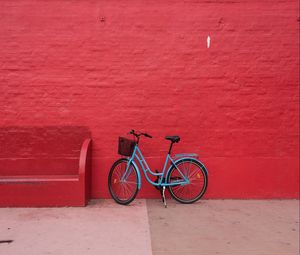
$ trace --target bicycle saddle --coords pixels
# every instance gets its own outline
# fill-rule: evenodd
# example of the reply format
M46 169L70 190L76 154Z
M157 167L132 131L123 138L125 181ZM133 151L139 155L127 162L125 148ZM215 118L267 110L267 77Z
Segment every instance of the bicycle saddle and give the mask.
M174 143L178 143L180 141L180 137L178 136L166 136L165 139L172 141Z

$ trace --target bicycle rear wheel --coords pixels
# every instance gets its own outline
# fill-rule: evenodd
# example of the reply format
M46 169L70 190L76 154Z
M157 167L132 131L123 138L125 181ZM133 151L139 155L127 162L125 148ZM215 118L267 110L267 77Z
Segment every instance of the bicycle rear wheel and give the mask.
M134 165L131 163L125 178L123 178L125 172L128 164L128 159L123 158L116 161L111 168L109 175L108 180L109 191L113 199L118 203L124 205L128 204L134 200L137 194L138 190L138 178L137 171Z
M167 175L167 179L168 183L183 181L183 177L182 177L181 173L189 180L189 184L182 184L172 186L168 186L170 194L173 198L179 202L187 204L196 202L198 200L203 196L207 188L208 182L207 171L203 164L196 160L192 158L189 158L180 160L176 163L176 168L174 165Z

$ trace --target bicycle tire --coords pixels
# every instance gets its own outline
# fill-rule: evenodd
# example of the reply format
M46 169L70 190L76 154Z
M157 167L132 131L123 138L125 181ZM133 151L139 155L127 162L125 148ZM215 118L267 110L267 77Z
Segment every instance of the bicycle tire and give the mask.
M177 182L180 178L182 179L181 175L177 174L177 176L173 173L179 170L175 167L178 167L183 174L189 179L190 183L188 184L182 185L168 186L168 189L172 197L177 201L181 203L188 204L189 204L193 203L197 201L205 194L208 184L208 178L207 171L204 165L200 162L199 161L192 158L186 158L180 160L176 162L176 166L172 166L171 170L168 173L167 178L167 182L170 183L172 182L170 181L176 179ZM189 198L184 198L183 194L188 191L183 191L185 189L191 188L191 185L195 185L198 183L196 182L191 182L195 180L194 179L196 179L200 185L201 185L199 191L194 195L193 195ZM190 172L190 168L188 174L186 170L186 172L181 169L181 165L182 166L189 163L189 164L193 164L195 168L195 169L192 175ZM181 189L182 190L182 195L180 198L180 194L179 189ZM191 177L194 177L196 174L196 178L192 179L191 181ZM203 179L203 184L202 184L201 179Z
M123 182L117 179L120 178L122 171L126 172L125 171L129 160L126 158L122 158L118 160L112 165L112 166L109 173L108 180L108 185L110 194L113 199L119 204L123 205L127 205L132 202L135 198L138 192L138 177L137 170L133 164L131 162L130 167L132 167L132 171L129 176L131 179L132 183L130 183L132 188L131 190L128 185L125 192L125 188L126 182L127 181ZM123 186L123 194L125 195L126 191L128 192L128 198L121 197L118 193L116 189L117 189L117 184L121 182L119 189L122 189L122 184ZM119 166L119 174L118 176L117 171ZM133 173L134 173L134 175L130 175ZM128 181L127 184L129 183Z

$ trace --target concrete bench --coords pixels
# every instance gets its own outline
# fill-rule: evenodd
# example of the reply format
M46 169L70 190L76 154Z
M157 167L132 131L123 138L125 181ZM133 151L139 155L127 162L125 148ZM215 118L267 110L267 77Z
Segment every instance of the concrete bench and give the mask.
M56 127L53 126L49 127L0 127L0 207L37 207L60 206L85 206L90 198L91 158L91 143L90 134L87 128L75 126L62 126Z

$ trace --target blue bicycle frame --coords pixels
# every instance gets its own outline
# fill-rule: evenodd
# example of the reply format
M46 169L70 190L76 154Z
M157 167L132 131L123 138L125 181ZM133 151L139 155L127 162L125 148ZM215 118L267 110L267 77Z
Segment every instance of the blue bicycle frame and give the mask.
M131 174L132 168L128 167L132 164L133 164L137 171L138 179L138 189L142 188L141 187L141 176L139 168L135 161L136 159L143 171L146 178L149 183L155 186L166 186L185 185L190 183L189 181L181 171L176 165L176 161L174 161L170 155L171 154L167 154L163 169L161 173L156 173L152 171L151 170L146 161L142 153L137 144L136 144L132 155L129 159L125 172L121 179L123 181L125 181L130 174ZM173 165L178 171L182 177L183 179L179 181L173 181L169 184L166 179L162 177L167 176L169 172L172 168ZM147 173L149 172L152 176L158 176L160 177L158 181L159 182L155 182L150 179ZM188 157L183 157L179 159L194 157L197 154L181 154ZM166 173L166 171L169 162L170 162L170 166Z

